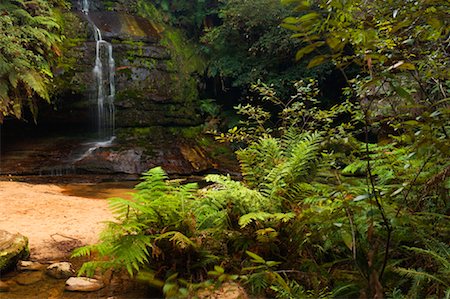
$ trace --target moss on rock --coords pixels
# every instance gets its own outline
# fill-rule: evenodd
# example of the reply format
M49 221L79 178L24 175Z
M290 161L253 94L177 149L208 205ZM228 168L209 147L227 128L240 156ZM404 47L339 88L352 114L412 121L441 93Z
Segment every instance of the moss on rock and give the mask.
M28 242L28 238L20 234L12 234L3 230L0 230L0 273L7 271L14 267L19 260L27 258L29 255Z

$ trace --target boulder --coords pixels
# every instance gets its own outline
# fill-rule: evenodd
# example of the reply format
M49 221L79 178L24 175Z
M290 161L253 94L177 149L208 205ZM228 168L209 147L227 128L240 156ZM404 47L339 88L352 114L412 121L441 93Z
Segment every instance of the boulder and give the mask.
M27 258L29 255L28 243L28 239L24 236L18 233L12 234L4 230L0 230L0 273L4 272L9 270L15 266L19 260Z
M54 278L59 279L66 279L70 277L75 274L75 270L72 268L72 264L68 262L62 262L58 263L54 263L47 267L46 272L48 275Z
M84 277L71 277L66 281L65 288L66 290L71 291L75 291L90 292L99 290L104 287L104 283L102 281L95 279Z

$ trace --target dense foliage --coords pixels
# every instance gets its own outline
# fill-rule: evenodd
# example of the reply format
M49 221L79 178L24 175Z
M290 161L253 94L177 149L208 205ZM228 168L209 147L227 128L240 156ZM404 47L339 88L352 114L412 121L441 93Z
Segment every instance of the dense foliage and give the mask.
M93 255L93 260L83 265L80 273L92 275L99 269L125 270L131 275L162 290L167 297L191 296L196 290L221 282L236 281L244 285L252 295L285 298L359 297L364 298L450 298L450 188L449 107L450 77L448 61L449 29L449 5L442 1L286 0L287 7L274 0L175 1L157 0L154 5L167 12L167 20L191 31L191 36L200 37L211 58L209 73L242 88L252 83L249 102L235 107L242 118L241 124L217 136L217 140L234 144L243 179L237 180L225 175L208 175L205 179L209 185L203 189L168 178L163 169L155 168L145 173L131 200L112 198L109 203L116 217L103 232L100 244L79 248L74 256ZM51 63L58 54L59 26L53 11L55 2L8 0L0 3L0 92L2 117L10 114L20 117L22 105L27 104L33 109L36 98L48 99L47 84L51 78ZM347 85L333 101L336 105L326 108L320 100L321 91L316 80L333 68L340 71ZM164 19L164 14L152 14L155 7L144 0L127 3L123 1L109 4L126 6ZM218 111L210 108L210 114L217 117Z
M253 86L265 100L284 105L280 114L282 121L275 127L270 122L270 113L259 107L239 107L240 112L248 116L247 125L231 130L219 139L246 141L247 145L237 152L243 175L243 181L235 181L226 176L210 175L205 179L214 184L197 192L193 185L178 186L178 182L169 182L160 167L147 172L133 200L112 199L111 204L118 217L105 232L102 244L78 250L78 255L98 252L106 261L86 263L82 271L92 272L99 266L119 268L126 267L131 275L137 272L140 279L163 289L167 297L181 297L207 285L206 276L222 281L239 280L255 295L262 294L283 298L354 297L380 297L386 294L398 298L415 294L420 297L434 295L441 297L448 292L449 223L449 196L448 151L420 151L424 139L413 139L416 132L406 130L386 144L374 144L361 141L357 138L366 121L359 104L349 101L325 111L317 106L317 89L312 82L298 82L295 102L278 99L271 88L262 84ZM429 132L428 148L442 143L442 134L437 130ZM349 121L339 121L346 114Z
M165 21L185 29L189 36L201 44L199 48L207 55L209 63L207 76L216 80L216 87L226 94L229 89L236 89L242 92L246 92L251 84L259 79L275 84L283 94L291 94L291 81L301 77L313 77L322 79L331 73L332 65L325 65L318 69L308 70L305 63L296 64L294 54L300 43L290 38L291 32L281 27L282 20L290 14L291 10L281 4L279 0L259 0L255 1L239 0L223 0L219 1L211 0L203 1L165 0L154 1L154 5L166 14Z
M207 30L202 39L207 46L212 59L208 75L221 77L225 79L231 79L231 85L246 89L252 83L259 79L275 83L279 86L285 85L287 81L297 78L305 73L305 68L298 68L294 62L294 57L296 42L290 38L291 33L279 26L282 20L289 15L289 10L281 5L278 0L263 0L253 1L232 0L220 2L219 13L221 24Z
M21 119L23 106L28 106L35 115L36 100L40 99L49 100L49 93L48 84L52 76L51 66L60 52L58 44L61 40L60 25L56 17L56 12L52 9L58 5L64 5L64 1L42 1L4 0L0 5L0 123L5 116L12 115Z

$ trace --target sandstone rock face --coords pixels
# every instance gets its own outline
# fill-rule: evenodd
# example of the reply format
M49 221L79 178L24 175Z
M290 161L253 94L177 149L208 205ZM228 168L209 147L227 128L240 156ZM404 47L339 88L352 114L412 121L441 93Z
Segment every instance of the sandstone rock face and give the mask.
M184 61L180 52L187 48L187 42L177 33L159 28L156 24L145 18L121 12L101 11L90 11L89 18L101 31L104 39L112 43L116 70L115 76L116 94L115 99L117 127L140 127L160 125L176 125L185 126L201 124L202 120L198 114L198 93L193 60L202 61L195 57L191 57L191 61ZM90 122L90 111L96 109L95 87L92 69L95 59L95 43L92 30L82 13L71 12L64 16L71 28L65 35L74 42L65 48L62 63L55 72L56 92L55 99L57 110L41 109L44 114L42 121L74 124Z
M66 279L70 277L75 274L75 270L72 268L72 264L67 262L61 262L57 263L54 263L47 267L46 272L48 275L54 278L59 279Z
M104 283L98 280L85 277L70 277L66 282L66 284L65 289L69 291L73 291L90 292L99 290L104 287Z
M130 9L107 11L100 1L91 1L93 5L88 17L101 31L103 39L111 43L115 65L115 109L116 147L98 148L91 156L76 162L74 168L79 172L139 174L155 166L163 166L168 173L181 174L197 173L212 167L207 159L186 159L187 155L192 158L200 149L190 151L185 149L189 144L170 135L170 131L200 125L204 121L199 112L198 77L204 70L204 63L180 32L148 17L137 16L138 12L134 11L134 15L127 13ZM95 79L92 70L95 60L95 43L93 31L84 14L76 10L65 13L66 27L66 36L61 63L54 72L55 76L54 108L49 106L40 107L40 125L55 127L82 127L95 132L97 104ZM119 131L139 128L157 130L163 132L149 138L145 136L135 143ZM79 1L74 1L74 7L78 9Z
M18 261L25 258L29 256L28 244L28 240L25 236L18 234L12 234L2 230L0 230L0 273L9 270L16 265Z
M58 66L54 70L54 87L52 105L42 104L39 108L38 126L44 131L56 130L67 137L44 140L37 144L20 144L17 150L12 150L0 169L2 174L57 176L75 174L127 174L138 175L153 167L160 166L170 175L196 175L212 171L227 171L227 167L221 167L223 157L218 155L221 151L210 151L212 146L201 141L199 137L203 121L199 108L198 76L204 69L202 59L180 32L161 23L164 18L152 18L148 12L157 9L133 8L134 1L90 1L92 9L88 17L101 30L103 38L112 45L115 64L115 140L111 146L99 147L86 155L85 143L98 143L97 125L97 93L92 70L95 62L96 46L92 27L80 10L80 1L73 0L73 10L64 12L65 28L63 33L66 37L61 47L62 55ZM13 140L22 131L15 122L8 131ZM114 11L106 11L105 5L114 5ZM151 5L151 1L141 1L143 5ZM70 136L70 130L76 131Z
M145 154L143 148L123 149L125 150L110 148L102 148L97 150L83 160L77 162L76 168L80 170L95 173L107 173L112 174L117 173L140 174L154 167L160 166L169 174L186 175L199 173L215 167L202 149L193 145L170 143L163 149L157 147L153 148L149 145Z

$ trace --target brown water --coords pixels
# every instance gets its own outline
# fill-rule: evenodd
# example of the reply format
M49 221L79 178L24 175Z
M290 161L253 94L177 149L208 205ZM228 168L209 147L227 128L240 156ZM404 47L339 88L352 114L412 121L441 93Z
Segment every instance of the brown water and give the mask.
M5 275L2 275L1 280L7 282L10 287L9 291L4 293L0 293L0 299L55 298L79 299L90 298L157 298L156 292L151 290L146 286L118 276L113 279L111 284L96 292L77 292L65 291L65 279L55 279L50 277L43 272L36 272L32 271L19 273L17 272L11 272ZM42 279L29 285L21 285L15 280L23 281L28 279L30 282L37 276Z
M105 199L115 197L121 197L129 200L134 192L133 188L137 183L137 181L120 181L118 182L109 182L87 183L80 183L56 184L63 189L62 193L66 195L73 196L89 198L101 199Z

